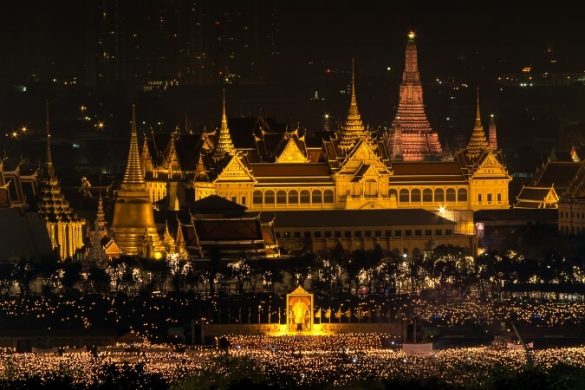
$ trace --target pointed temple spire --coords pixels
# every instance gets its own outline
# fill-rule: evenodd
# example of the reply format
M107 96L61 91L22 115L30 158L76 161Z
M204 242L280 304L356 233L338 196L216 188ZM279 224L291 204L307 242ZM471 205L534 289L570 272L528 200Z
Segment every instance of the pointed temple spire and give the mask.
M352 58L352 73L351 94L350 105L345 123L342 127L339 136L339 147L342 153L347 153L359 139L368 139L368 135L365 130L357 104L355 82L355 62Z
M106 236L107 232L106 231L106 225L105 214L103 206L103 200L101 192L100 193L98 200L98 205L96 217L96 227L99 233L102 238Z
M124 177L117 195L111 227L116 243L124 254L131 255L142 255L158 259L162 258L165 250L158 234L154 218L152 203L146 186L142 164L138 146L135 108L133 104L132 109L132 120L129 155Z
M144 133L143 140L143 144L141 156L141 160L143 164L143 170L145 174L145 176L148 172L152 172L154 169L154 165L150 151L150 150L146 133Z
M174 172L181 172L181 166L179 160L178 153L177 155L176 145L177 133L173 133L170 140L165 156L164 162L163 164L164 168L168 170L170 176Z
M433 130L426 116L423 99L423 92L417 57L417 47L415 43L415 34L412 30L408 35L408 39L405 51L405 64L403 74L403 79L400 88L399 103L395 118L391 127L395 129L399 124L401 130L402 156L403 160L408 161L424 160L430 158L437 158L441 156L442 149L438 137L438 133ZM393 144L389 146L393 149Z
M420 73L418 67L418 59L417 48L415 42L415 35L414 31L410 31L408 35L408 41L406 46L405 57L405 67L403 73L403 82L407 82L420 83Z
M125 185L145 185L144 177L144 173L139 151L137 137L136 114L135 105L132 105L132 118L131 133L130 146L127 164L122 184Z
M490 114L489 133L488 137L489 139L489 145L492 150L496 150L498 149L497 136L494 114Z
M201 152L200 152L197 165L196 168L195 175L195 179L198 181L205 181L209 180L209 178L207 174L207 171L203 157L203 153Z
M46 131L46 161L45 163L46 173L48 177L53 178L55 174L53 163L51 148L51 134L50 130L49 107L49 102L47 99L46 104L46 119L45 123Z
M477 87L476 90L476 108L475 127L473 128L483 128L481 121L480 101L479 92L479 87Z
M65 259L74 255L83 245L83 233L82 229L85 221L77 216L71 207L62 190L58 179L55 173L52 157L50 138L51 138L49 116L49 104L47 100L46 105L46 135L47 141L46 150L45 175L41 181L39 200L37 206L39 216L45 221L52 247L57 252L60 259Z
M471 137L468 144L466 148L466 154L470 157L478 157L482 150L487 149L489 145L486 139L484 129L481 122L480 104L479 97L479 86L477 89L477 99L476 114L475 123Z
M235 148L232 141L228 125L226 109L225 88L223 94L222 113L221 124L218 135L216 141L215 150L213 156L214 161L219 161L223 159L227 155L225 154L234 155L235 153Z

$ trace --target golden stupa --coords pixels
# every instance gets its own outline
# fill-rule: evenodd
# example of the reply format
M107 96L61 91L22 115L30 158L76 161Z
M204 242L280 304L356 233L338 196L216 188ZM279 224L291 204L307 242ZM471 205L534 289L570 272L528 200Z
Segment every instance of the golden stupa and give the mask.
M148 258L161 258L164 253L164 246L159 236L155 225L152 205L146 187L143 169L138 146L135 109L133 105L130 145L128 160L123 180L118 191L114 207L112 230L116 242L124 254L142 256Z

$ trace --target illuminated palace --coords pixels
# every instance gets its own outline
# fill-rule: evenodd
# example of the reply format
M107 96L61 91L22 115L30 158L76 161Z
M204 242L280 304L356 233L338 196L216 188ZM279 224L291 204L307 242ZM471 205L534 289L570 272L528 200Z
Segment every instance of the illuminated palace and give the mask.
M494 139L487 140L481 119L478 94L475 124L467 147L455 153L453 161L439 161L434 158L442 152L437 133L432 131L425 115L422 100L422 88L416 62L416 47L411 34L406 49L406 67L400 93L401 97L393 132L376 137L367 130L360 115L356 93L355 70L352 76L351 96L346 120L332 137L324 138L320 145L309 145L300 129L289 130L261 117L251 125L248 138L239 139L231 137L230 126L239 120L228 120L224 93L220 127L203 135L182 134L177 131L170 135L157 134L145 137L140 158L142 166L132 168L136 187L147 192L156 208L174 211L188 208L191 203L211 195L216 195L245 206L252 212L317 211L417 209L421 212L432 213L457 223L454 229L461 234L473 236L473 211L484 209L505 209L509 207L508 184L511 179L495 148L495 125L491 123ZM135 132L133 127L131 155L135 153ZM409 217L406 213L395 219L405 219L404 224L408 224ZM114 228L122 219L114 216ZM128 167L122 187L127 186ZM431 220L424 216L417 216L418 221ZM274 223L278 233L278 217ZM316 214L307 218L321 218ZM138 177L143 170L144 176Z

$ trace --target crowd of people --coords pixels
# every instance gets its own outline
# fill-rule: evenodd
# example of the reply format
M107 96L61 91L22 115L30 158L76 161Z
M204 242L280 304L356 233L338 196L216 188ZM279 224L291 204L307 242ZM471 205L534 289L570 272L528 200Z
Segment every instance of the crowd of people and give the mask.
M427 356L410 355L397 348L383 348L379 334L295 337L230 336L229 358L251 361L255 372L247 373L251 376L261 375L269 381L280 381L287 378L294 383L304 385L329 383L344 385L354 382L374 379L389 380L396 378L438 378L446 383L457 385L475 384L479 385L488 380L493 370L503 367L518 372L526 368L528 364L546 371L560 365L577 369L585 369L585 347L543 349L527 353L520 349L503 349L492 347L448 349L436 351ZM213 348L199 348L177 351L168 346L154 346L146 344L124 349L116 347L102 351L95 355L89 352L71 352L60 355L44 353L18 354L6 349L0 353L0 381L23 380L33 375L49 378L69 375L74 383L90 384L102 376L104 367L115 365L140 365L146 374L157 374L170 384L176 383L204 372L212 372L216 375L229 375L230 366Z

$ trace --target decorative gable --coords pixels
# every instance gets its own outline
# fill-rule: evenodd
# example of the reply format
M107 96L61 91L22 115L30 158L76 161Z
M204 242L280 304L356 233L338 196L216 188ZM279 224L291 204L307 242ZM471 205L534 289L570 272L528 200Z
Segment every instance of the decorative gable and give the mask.
M361 140L356 146L353 151L345 160L342 164L342 166L338 173L344 175L363 176L367 175L372 176L392 175L392 171L386 166L375 152L370 144Z
M248 169L243 163L240 158L236 155L231 157L229 161L218 175L214 182L255 182L256 180Z
M558 203L559 199L560 199L558 195L553 187L551 187L550 190L545 197L545 203L555 204Z
M496 157L493 153L489 152L483 160L478 166L473 174L473 178L486 177L494 177L511 178L503 165Z
M309 161L305 155L300 149L296 141L291 137L290 137L287 142L281 154L277 157L276 162L279 163L308 163Z

